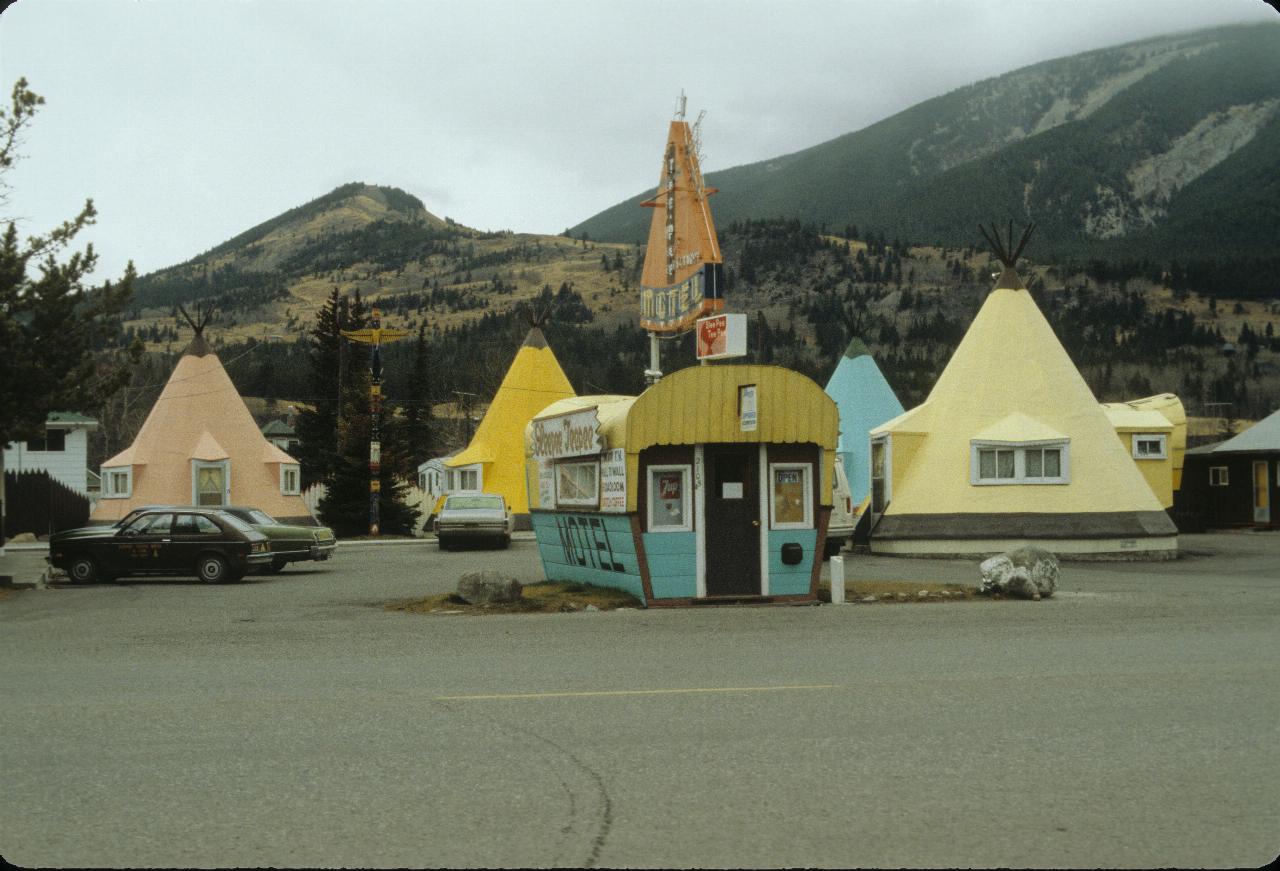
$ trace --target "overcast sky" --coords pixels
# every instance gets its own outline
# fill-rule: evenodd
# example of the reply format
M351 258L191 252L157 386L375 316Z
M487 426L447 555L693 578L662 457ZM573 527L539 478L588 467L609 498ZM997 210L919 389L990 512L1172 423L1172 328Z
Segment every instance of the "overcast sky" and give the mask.
M143 274L184 260L349 180L396 186L420 197L431 212L482 229L556 233L657 182L668 123L681 90L687 93L690 121L704 109L705 172L794 152L866 126L930 97L1043 60L1179 30L1279 18L1263 0L848 0L621 0L617 2L570 0L358 0L21 0L0 15L0 83L4 99L19 76L46 100L21 150L27 158L9 174L10 200L3 219L17 219L22 233L43 232L75 214L87 196L95 199L100 222L88 235L102 255L97 278L113 277L132 259Z

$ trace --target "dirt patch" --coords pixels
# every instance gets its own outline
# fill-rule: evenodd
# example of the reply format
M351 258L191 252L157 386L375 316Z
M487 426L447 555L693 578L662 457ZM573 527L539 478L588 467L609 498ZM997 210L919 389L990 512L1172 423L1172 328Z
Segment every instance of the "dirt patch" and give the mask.
M521 598L515 602L472 605L455 594L442 594L419 599L406 600L385 605L386 610L444 616L459 615L479 615L525 613L567 613L592 609L601 611L641 607L640 601L625 592L591 585L559 582L543 582L524 586Z

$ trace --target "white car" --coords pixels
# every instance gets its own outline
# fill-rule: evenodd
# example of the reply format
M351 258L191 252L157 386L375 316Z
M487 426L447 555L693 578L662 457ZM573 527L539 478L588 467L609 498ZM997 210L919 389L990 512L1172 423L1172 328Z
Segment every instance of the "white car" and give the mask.
M474 493L470 494L452 494L447 497L435 521L435 528L440 549L449 550L464 542L493 542L503 549L509 546L514 525L514 518L502 495Z

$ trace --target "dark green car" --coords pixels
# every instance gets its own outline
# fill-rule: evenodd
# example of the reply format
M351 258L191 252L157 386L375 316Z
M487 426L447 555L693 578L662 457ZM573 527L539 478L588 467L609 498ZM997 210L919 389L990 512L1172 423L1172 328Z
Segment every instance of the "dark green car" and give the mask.
M283 524L262 510L246 506L224 506L219 509L249 524L255 529L267 536L270 541L272 560L265 570L269 572L279 572L287 563L307 560L324 561L331 557L337 546L336 537L328 527Z
M195 576L210 584L239 580L250 570L271 565L270 545L264 534L237 518L218 509L187 508L150 508L137 511L119 525L87 527L59 532L50 537L47 561L54 567L66 571L73 581L85 583L138 575Z

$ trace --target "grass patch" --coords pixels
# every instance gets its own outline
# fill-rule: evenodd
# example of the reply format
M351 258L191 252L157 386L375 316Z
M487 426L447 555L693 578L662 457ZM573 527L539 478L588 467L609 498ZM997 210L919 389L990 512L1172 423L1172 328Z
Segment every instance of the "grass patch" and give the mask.
M601 611L640 607L640 601L630 594L618 590L579 583L547 582L524 585L521 598L515 602L478 605L469 604L455 593L442 594L387 604L385 610L442 615L476 615L526 613L564 613L586 610L589 605Z
M859 580L845 580L845 602L858 602L869 597L874 597L876 602L948 602L965 601L980 597L977 587L954 583L925 582L896 580ZM830 602L830 585L826 581L819 584L818 597L821 601Z

